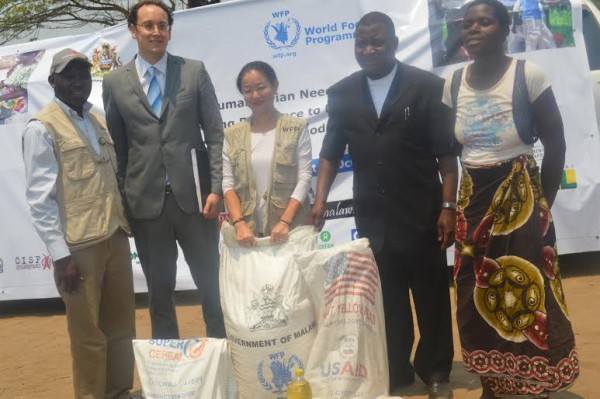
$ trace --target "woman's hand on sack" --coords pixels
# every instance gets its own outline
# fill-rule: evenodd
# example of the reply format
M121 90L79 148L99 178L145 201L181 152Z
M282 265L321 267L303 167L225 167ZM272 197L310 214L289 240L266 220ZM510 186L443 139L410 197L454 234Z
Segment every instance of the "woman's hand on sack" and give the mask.
M289 234L289 227L284 221L279 221L273 228L271 232L270 239L271 244L281 244L287 242Z
M235 225L236 234L236 238L239 245L245 247L250 248L256 244L256 239L252 231L248 226L245 221L241 221Z

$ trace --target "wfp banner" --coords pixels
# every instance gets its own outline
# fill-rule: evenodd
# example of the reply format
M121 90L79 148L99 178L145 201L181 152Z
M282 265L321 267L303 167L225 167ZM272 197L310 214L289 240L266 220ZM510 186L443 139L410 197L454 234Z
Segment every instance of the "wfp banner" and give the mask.
M459 42L464 0L239 0L176 13L169 50L175 54L204 61L215 86L225 126L229 126L250 115L235 84L238 72L248 61L263 60L271 64L277 72L280 84L276 99L279 110L308 120L313 149L313 176L317 175L318 157L327 122L326 88L359 68L354 59L353 43L356 23L363 14L376 10L387 13L394 20L399 41L397 59L446 77L468 60L468 54ZM52 297L57 296L52 277L52 263L47 251L31 224L24 193L24 169L21 152L21 134L28 119L52 98L53 92L47 81L52 55L67 46L84 53L92 60L93 88L90 100L97 111L102 112L101 88L104 75L127 62L136 54L137 46L124 24L94 33L33 42L0 48L0 256L0 300ZM567 139L566 164L560 191L553 209L558 233L558 246L561 253L568 253L600 250L599 235L600 213L593 211L600 201L600 146L595 118L592 89L582 34L581 7L579 0L543 2L534 10L524 10L521 1L504 0L507 7L521 16L514 20L507 46L508 52L516 57L531 59L543 69L551 81L563 117ZM353 219L352 196L352 160L346 155L340 163L338 176L332 188L327 209L328 220L319 237L319 248L328 248L358 238ZM194 288L187 266L182 259L178 274L178 289ZM146 288L136 251L132 248L136 292ZM541 162L543 148L538 144L535 157Z

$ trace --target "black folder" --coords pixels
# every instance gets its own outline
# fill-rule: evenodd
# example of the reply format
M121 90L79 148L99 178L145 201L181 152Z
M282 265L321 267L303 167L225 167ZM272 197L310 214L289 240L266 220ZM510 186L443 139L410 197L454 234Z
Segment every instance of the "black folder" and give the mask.
M192 149L192 162L196 191L199 205L201 213L206 203L207 196L211 193L211 176L208 150L204 147L202 148L196 148Z

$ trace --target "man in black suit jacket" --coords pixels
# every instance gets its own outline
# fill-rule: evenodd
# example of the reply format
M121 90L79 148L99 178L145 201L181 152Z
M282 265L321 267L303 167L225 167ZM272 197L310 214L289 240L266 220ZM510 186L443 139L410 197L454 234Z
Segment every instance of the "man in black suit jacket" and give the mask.
M328 90L329 121L320 156L316 197L312 215L315 226L322 229L327 197L347 144L354 168L354 211L358 234L369 239L377 261L382 283L389 362L391 393L413 382L415 371L428 386L430 398L449 398L453 395L448 383L453 355L453 347L445 249L453 243L456 205L457 167L449 114L441 102L443 80L432 74L399 62L394 58L398 43L393 22L384 13L372 12L362 17L358 24L355 39L355 56L362 70L343 79ZM421 339L418 344L413 366L410 361L414 337L409 291L413 294Z

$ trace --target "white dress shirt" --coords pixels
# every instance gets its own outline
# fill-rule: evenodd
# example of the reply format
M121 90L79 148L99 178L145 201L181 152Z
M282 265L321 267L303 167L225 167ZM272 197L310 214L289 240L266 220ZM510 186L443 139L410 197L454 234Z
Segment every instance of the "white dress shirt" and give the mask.
M34 226L54 261L64 258L70 255L60 220L59 207L56 201L56 196L58 173L59 168L51 134L43 123L38 120L32 120L27 124L23 134L23 154L26 176L26 197L30 207L30 212ZM88 102L83 106L83 118L78 116L76 112L57 98L53 98L76 127L81 131L95 152L99 154L101 150L93 125L89 118L89 114L92 104Z
M155 75L157 79L161 92L164 97L166 83L167 63L168 53L167 55L166 51L162 58L154 64L150 64L149 62L144 59L138 54L135 59L135 65L138 76L144 92L146 95L148 92L151 79L150 74L148 74L148 69L153 65L155 69Z

